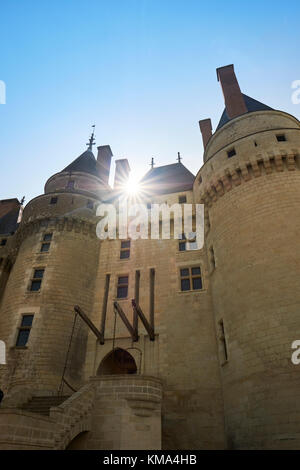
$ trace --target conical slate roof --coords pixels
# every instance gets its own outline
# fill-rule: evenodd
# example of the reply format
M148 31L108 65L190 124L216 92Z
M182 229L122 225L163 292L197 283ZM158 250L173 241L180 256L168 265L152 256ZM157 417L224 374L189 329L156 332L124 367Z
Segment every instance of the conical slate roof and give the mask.
M151 193L156 193L165 194L175 192L187 191L192 189L195 177L182 163L176 163L150 169L142 179L140 182L140 186L143 191Z
M272 108L248 96L242 93L248 112L252 112L264 110L272 110ZM225 108L222 115L216 130L220 129L223 126L228 122L231 120L228 116Z
M97 166L97 162L95 157L92 151L88 149L83 153L63 170L63 172L67 171L68 172L83 172L91 174L97 176L99 176Z

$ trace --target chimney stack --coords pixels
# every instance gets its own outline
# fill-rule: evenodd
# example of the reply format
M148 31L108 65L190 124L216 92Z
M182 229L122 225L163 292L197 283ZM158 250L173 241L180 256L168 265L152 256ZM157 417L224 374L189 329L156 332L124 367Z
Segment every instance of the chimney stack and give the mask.
M106 146L100 146L96 149L98 149L98 153L97 157L99 176L105 184L108 184L110 171L111 162L112 154L113 156L111 149L109 145L104 145Z
M209 140L212 135L212 126L211 119L204 119L199 121L199 125L202 136L203 143L204 149L205 149Z
M221 67L217 69L217 75L218 81L220 81L224 97L227 115L231 119L241 115L248 111L236 77L234 70L234 66L232 64L227 66Z
M116 165L114 181L114 189L120 189L124 188L125 185L128 179L128 178L130 171L130 167L127 159L120 159L115 161Z

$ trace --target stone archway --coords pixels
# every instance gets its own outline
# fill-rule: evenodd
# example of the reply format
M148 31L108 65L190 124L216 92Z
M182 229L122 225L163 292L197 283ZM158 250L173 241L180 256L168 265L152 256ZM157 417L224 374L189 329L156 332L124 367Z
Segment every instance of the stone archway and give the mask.
M66 448L66 450L82 450L86 449L87 442L88 438L88 431L82 431L73 438L69 443Z
M97 373L97 375L105 375L128 374L137 374L137 366L135 360L131 354L127 351L121 348L116 348L110 352L104 357L99 366Z

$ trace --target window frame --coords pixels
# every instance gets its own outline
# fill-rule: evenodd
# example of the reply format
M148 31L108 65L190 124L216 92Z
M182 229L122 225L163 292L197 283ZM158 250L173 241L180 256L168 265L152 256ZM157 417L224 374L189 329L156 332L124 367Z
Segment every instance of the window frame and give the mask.
M198 265L186 266L180 266L179 269L179 282L180 292L198 292L203 291L203 282L202 269L200 264L196 264ZM201 284L201 288L194 288L193 285L193 281L197 279L200 279ZM187 279L189 282L189 289L182 289L182 281L186 281ZM193 274L192 271L194 269L199 269L200 272L196 274ZM184 270L188 270L188 274L185 275L181 273Z
M118 274L117 277L116 295L116 299L119 300L124 300L128 299L129 283L129 274ZM123 288L126 287L127 289L126 294L127 295L123 297L119 297L118 292L119 288ZM119 280L121 278L127 278L127 282L123 283L120 283Z
M50 250L50 248L53 236L53 233L44 233L43 236L41 244L40 253L48 253ZM46 246L48 246L48 249L45 249L45 250L42 248Z
M131 246L131 240L129 239L125 239L127 240L121 240L120 249L120 260L128 260L130 258ZM129 243L129 246L123 247L122 246L123 243ZM122 257L122 253L126 253L125 252L129 254L130 255Z
M17 335L15 343L15 348L19 349L23 349L28 347L27 345L29 340L32 327L33 327L34 315L33 313L26 313L22 314L20 326L18 328ZM19 345L18 342L22 331L28 331L28 335L26 343L23 345ZM22 325L23 321L25 317L32 317L32 320L30 325Z
M37 267L33 269L33 275L30 280L29 289L30 292L34 292L35 293L40 292L42 284L43 278L44 280L45 268L43 267ZM36 282L40 282L40 284L39 289L32 289L33 283L38 283ZM42 276L37 276L35 275L37 271L43 271L43 272Z

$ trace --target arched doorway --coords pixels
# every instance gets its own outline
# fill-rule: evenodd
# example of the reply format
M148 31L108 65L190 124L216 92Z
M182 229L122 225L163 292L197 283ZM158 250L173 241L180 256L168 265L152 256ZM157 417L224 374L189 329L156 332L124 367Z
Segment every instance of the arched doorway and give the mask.
M137 368L136 363L133 357L129 352L125 350L120 348L116 348L105 356L101 362L97 371L97 375L104 375L127 374L137 374Z
M83 431L73 438L66 448L66 450L85 450L89 433L87 431Z

